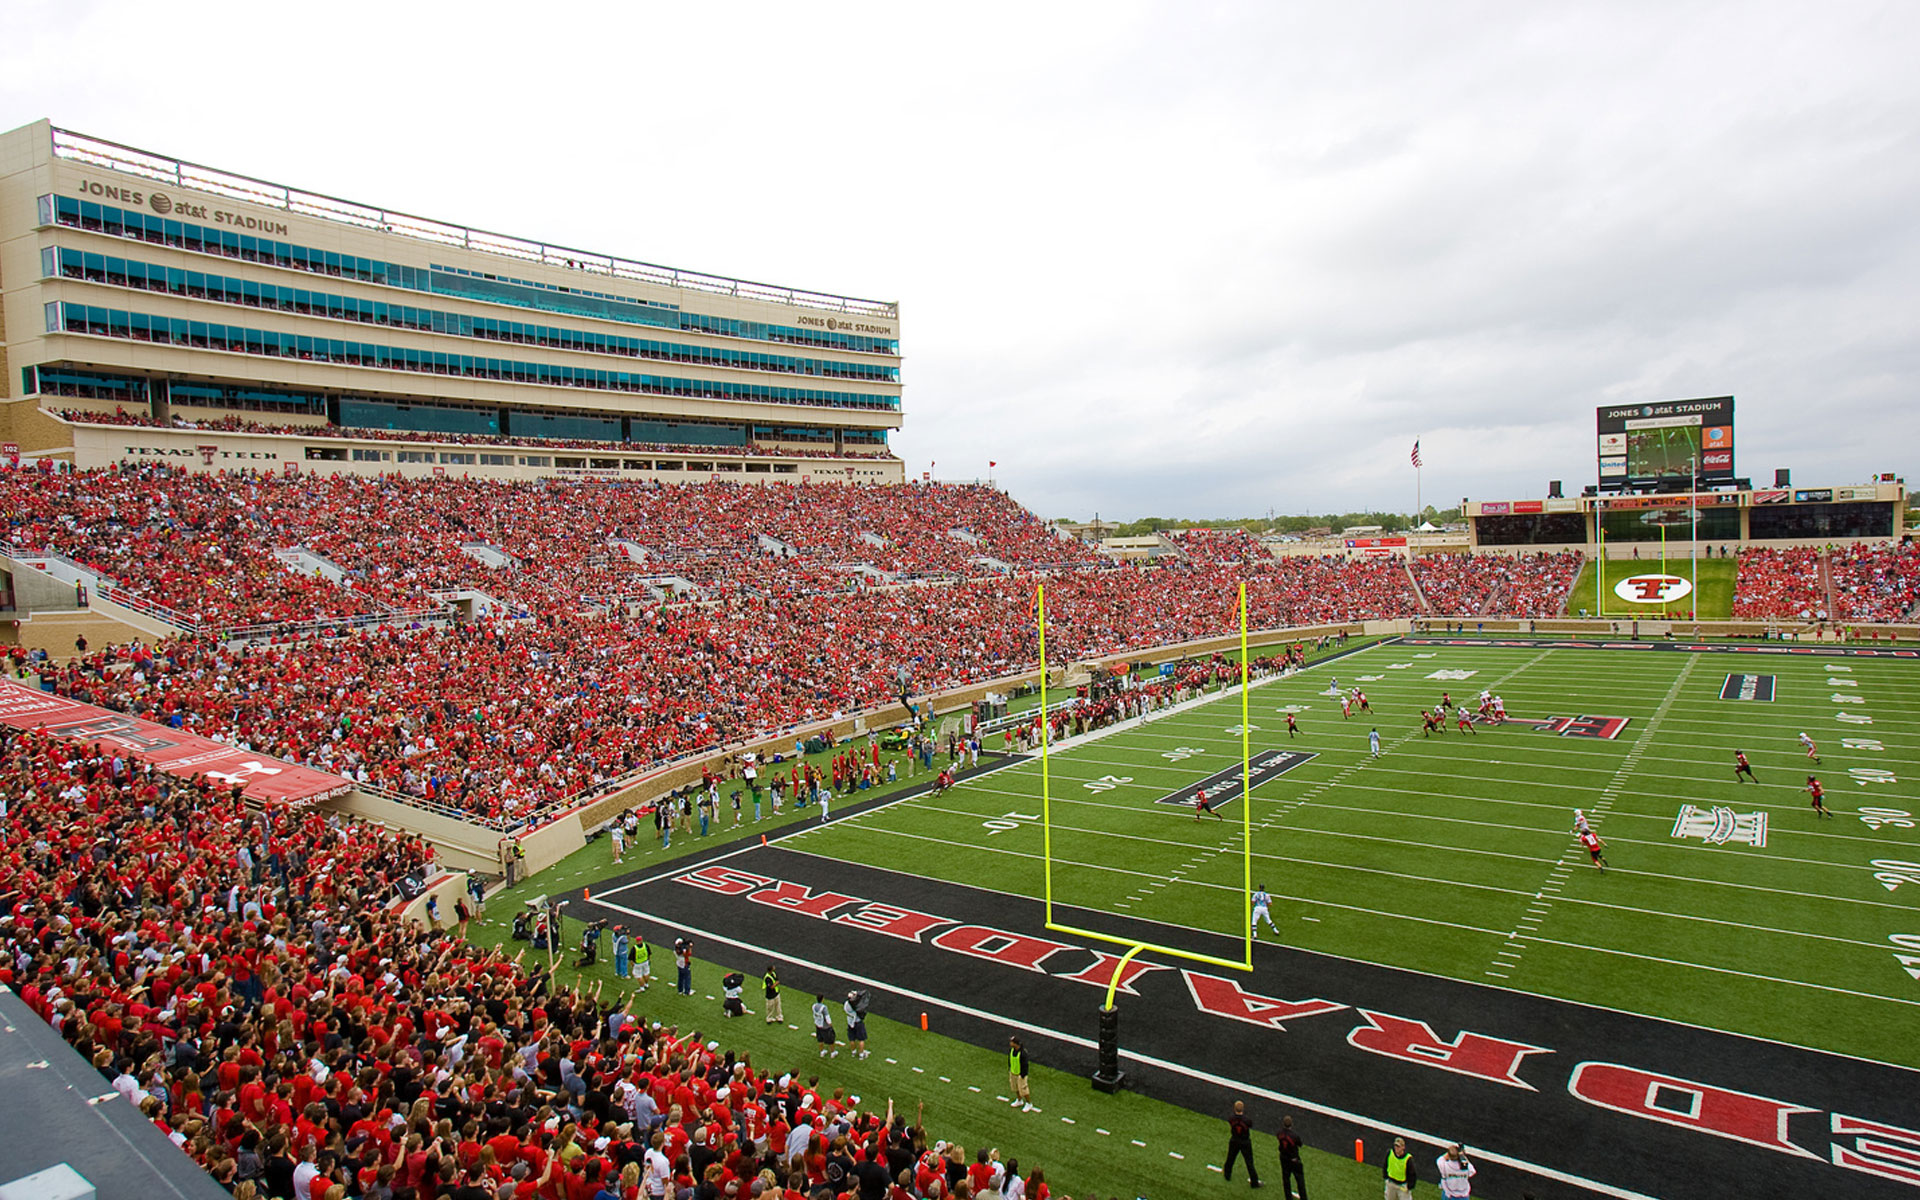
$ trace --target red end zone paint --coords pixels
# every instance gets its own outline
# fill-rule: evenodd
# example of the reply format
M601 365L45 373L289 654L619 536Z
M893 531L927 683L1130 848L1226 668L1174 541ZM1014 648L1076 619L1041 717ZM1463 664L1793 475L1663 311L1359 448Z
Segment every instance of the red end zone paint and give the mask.
M1346 1005L1322 1000L1288 1001L1245 992L1235 981L1190 970L1183 969L1181 973L1198 1008L1210 1014L1284 1031L1283 1021L1344 1010Z
M677 881L702 889L726 895L739 895L774 882L771 878L720 865L710 865L677 877Z
M1834 1165L1920 1187L1920 1132L1871 1122L1836 1113L1831 1118L1831 1130L1836 1138L1831 1150ZM1856 1139L1851 1147L1841 1145L1837 1139L1844 1134Z
M1610 1110L1729 1139L1799 1157L1818 1157L1788 1140L1788 1121L1792 1115L1817 1111L1791 1103L1671 1077L1614 1063L1582 1062L1574 1069L1567 1090L1581 1100Z
M1040 963L1057 952L1080 949L1069 944L977 926L968 925L947 931L932 939L932 944L943 949L1036 972L1045 972Z
M806 886L784 881L775 881L772 886L752 893L748 897L752 902L785 909L824 920L832 910L857 902L860 898L826 891L816 893Z
M833 917L833 921L908 941L918 942L922 934L932 928L952 923L951 919L876 902L868 902L859 909Z
M1461 1032L1451 1041L1442 1041L1426 1022L1363 1009L1357 1010L1370 1024L1351 1031L1347 1042L1359 1049L1423 1066L1432 1067L1532 1091L1537 1089L1516 1075L1526 1055L1554 1053L1551 1049L1466 1031Z
M1120 957L1103 951L1091 950L1096 957L1095 962L1081 971L1070 975L1058 975L1057 977L1105 989L1113 979ZM1161 964L1149 963L1137 958L1128 963L1121 976L1117 989L1121 994L1139 995L1131 984L1147 972L1172 969Z

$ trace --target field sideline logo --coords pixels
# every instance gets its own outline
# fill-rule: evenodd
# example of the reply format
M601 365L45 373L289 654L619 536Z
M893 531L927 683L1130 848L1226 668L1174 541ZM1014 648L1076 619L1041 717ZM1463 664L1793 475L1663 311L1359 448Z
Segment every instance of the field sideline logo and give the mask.
M1684 598L1693 591L1693 584L1688 580L1677 576L1661 574L1642 574L1629 577L1616 583L1613 590L1620 599L1636 604L1664 604Z

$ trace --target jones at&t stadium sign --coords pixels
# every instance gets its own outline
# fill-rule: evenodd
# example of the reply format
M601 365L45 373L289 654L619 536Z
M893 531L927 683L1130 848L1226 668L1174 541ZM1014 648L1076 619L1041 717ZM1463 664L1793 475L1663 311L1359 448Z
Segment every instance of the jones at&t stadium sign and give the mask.
M290 232L287 224L211 207L191 199L177 198L167 193L99 183L94 181L80 181L77 186L79 193L130 206L146 206L157 215L209 222L214 225L236 228L276 236L285 236Z
M1613 590L1618 597L1631 603L1648 604L1664 604L1684 598L1692 592L1693 586L1690 581L1677 576L1661 574L1643 574L1629 577L1616 583Z

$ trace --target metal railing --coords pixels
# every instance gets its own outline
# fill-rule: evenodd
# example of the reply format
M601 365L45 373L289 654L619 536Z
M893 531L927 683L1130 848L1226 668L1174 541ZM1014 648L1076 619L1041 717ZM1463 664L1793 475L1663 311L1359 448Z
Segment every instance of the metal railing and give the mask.
M898 319L897 303L842 296L690 271L489 232L296 189L179 160L56 127L52 131L52 152L56 157L259 206L433 243L654 285L779 304Z

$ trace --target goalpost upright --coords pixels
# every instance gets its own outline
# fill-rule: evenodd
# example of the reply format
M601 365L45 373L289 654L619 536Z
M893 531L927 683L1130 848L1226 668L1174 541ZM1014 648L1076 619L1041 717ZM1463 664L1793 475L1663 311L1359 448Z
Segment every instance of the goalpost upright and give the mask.
M1252 971L1251 874L1250 670L1248 652L1248 609L1245 582L1239 584L1238 604L1240 661L1242 780L1241 796L1242 888L1242 958L1235 960L1140 939L1121 937L1055 920L1052 843L1050 754L1051 734L1044 583L1036 583L1036 615L1041 683L1041 747L1044 909L1046 930L1127 947L1125 955L1117 961L1099 1016L1099 1067L1094 1076L1095 1085L1107 1091L1117 1090L1125 1077L1118 1069L1116 993L1130 960L1146 951L1235 970Z

